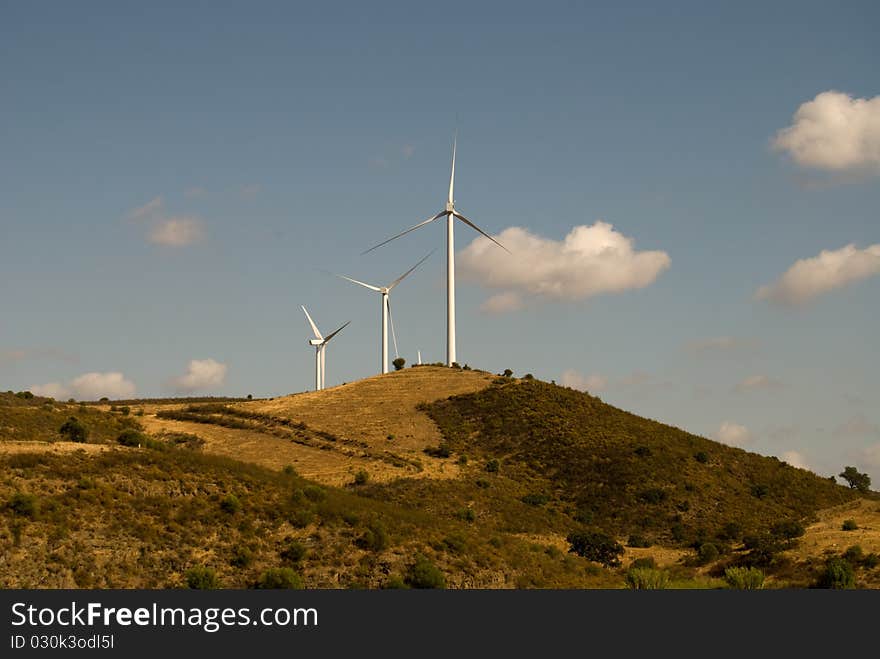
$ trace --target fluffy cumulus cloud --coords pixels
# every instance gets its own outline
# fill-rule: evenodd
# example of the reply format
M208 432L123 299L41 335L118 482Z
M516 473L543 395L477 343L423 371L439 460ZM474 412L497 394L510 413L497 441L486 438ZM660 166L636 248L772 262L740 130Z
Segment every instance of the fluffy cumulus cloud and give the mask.
M754 439L750 430L745 426L729 421L723 421L714 436L717 441L735 447L743 447L752 443Z
M612 293L649 286L670 264L670 257L663 251L635 251L632 239L616 231L611 224L599 221L594 224L574 227L562 241L537 236L524 228L510 227L494 237L513 254L503 251L483 236L478 237L459 254L459 270L462 276L490 288L503 290L508 304L518 296L526 295L562 300L579 300L605 293Z
M817 256L796 261L777 281L760 287L755 294L756 298L787 306L797 306L808 302L820 295L867 278L880 274L880 243L859 250L853 243L836 250L824 250Z
M227 365L212 359L190 360L186 374L172 380L173 385L179 390L187 392L214 388L224 385L227 369Z
M149 235L150 242L158 245L172 247L183 247L200 241L205 235L203 222L198 217L183 216L163 218L155 223Z
M54 382L33 386L29 389L36 395L47 396L58 399L74 398L78 400L95 400L105 397L113 399L126 399L134 396L136 388L133 382L125 378L121 372L89 372L81 375L66 383Z
M561 385L583 391L587 391L593 393L603 391L608 385L608 378L600 374L593 374L585 376L573 369L569 369L564 371L561 377Z
M131 221L146 224L150 226L147 236L150 243L162 246L179 248L199 242L205 237L205 226L203 220L199 217L187 215L171 215L167 213L162 197L157 197L146 204L130 211L126 217Z
M796 451L788 451L781 454L779 458L790 465L797 468L809 470L810 468L803 455Z
M798 165L837 172L868 169L880 173L880 96L869 98L854 98L847 94L835 91L827 91L817 95L813 100L803 103L796 112L791 125L779 131L773 141L774 149L788 153Z
M755 391L763 391L779 389L783 386L782 382L766 375L754 375L746 378L739 382L734 388L737 393L745 393Z

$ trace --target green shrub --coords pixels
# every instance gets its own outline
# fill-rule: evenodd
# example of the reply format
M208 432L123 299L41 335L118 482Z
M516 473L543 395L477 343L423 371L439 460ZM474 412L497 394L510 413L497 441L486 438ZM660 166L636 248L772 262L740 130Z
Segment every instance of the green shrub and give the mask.
M477 518L473 509L469 507L465 507L458 510L455 514L456 517L464 521L472 522Z
M378 521L374 521L354 543L360 548L371 551L378 552L387 548L389 543L388 535L384 526Z
M837 557L833 557L827 561L824 571L820 577L817 585L821 588L830 589L850 589L855 587L855 575L853 567L847 560Z
M392 361L392 365L393 365L396 371L402 370L404 368L406 361L403 357L398 357Z
M440 446L434 447L429 447L424 449L424 453L433 457L443 458L447 458L451 456L451 451L449 447L445 442L441 442Z
M7 503L7 507L16 515L33 519L38 518L40 509L39 500L36 495L18 492L13 495Z
M526 504L538 507L545 505L549 501L549 497L546 495L538 493L531 493L522 497L521 501Z
M513 371L512 370L508 368L503 371L503 376L508 378L512 376L513 375Z
M271 568L262 573L256 585L257 589L301 589L304 587L302 578L292 568L286 567L279 568Z
M186 572L185 577L188 588L198 590L209 590L219 588L219 583L215 571L211 568L200 565L192 568Z
M663 502L667 498L667 494L664 490L657 488L651 488L640 492L638 499L646 503L655 504Z
M842 527L842 531L851 531L858 530L858 526L854 519L848 519L843 522Z
M497 473L499 470L499 461L496 459L491 459L486 463L485 468L486 471L492 473Z
M644 536L637 534L631 534L628 539L627 546L635 548L649 548L652 544L650 540Z
M653 454L650 448L646 446L638 446L634 451L635 455L642 457L649 457Z
M880 555L873 552L866 555L862 560L862 566L866 569L872 569L880 565Z
M725 570L724 578L729 588L741 590L754 590L763 588L764 574L761 570L754 567L730 567Z
M533 374L529 373L526 373L523 377L523 379L528 380L533 380L534 378Z
M247 547L240 545L235 545L232 549L231 553L230 564L236 567L242 568L250 565L253 561L253 552Z
M794 520L790 520L777 523L772 527L771 532L776 537L789 542L804 535L805 531L804 526L799 522Z
M569 553L575 553L592 561L611 567L620 566L619 556L624 553L624 548L611 537L599 532L584 531L569 534L567 540L570 545Z
M651 556L647 556L634 559L630 564L630 568L641 569L652 569L656 568L656 563L655 559Z
M77 417L72 416L58 429L61 436L72 442L85 443L89 435L89 431Z
M227 494L220 502L220 508L225 512L229 514L234 514L240 511L242 506L238 498L233 494Z
M367 471L361 469L355 473L354 480L354 485L360 486L366 484L369 479L369 475Z
M669 580L668 574L664 571L650 568L630 568L626 574L626 583L628 588L637 590L642 589L656 590L666 588Z
M705 464L709 462L709 456L705 451L700 451L694 454L694 458L697 462Z
M121 412L123 416L127 416L130 414L131 410L132 409L128 406L123 406L120 408L120 412Z
M382 587L384 589L404 589L408 587L403 579L400 575L396 574L391 574L385 582Z
M120 433L116 440L120 445L136 448L147 444L147 436L134 429L127 429Z
M482 489L485 489L490 487L490 482L484 479L477 479L475 482L476 486Z
M703 565L710 563L718 559L719 552L715 544L709 543L704 543L699 546L698 551L698 561Z
M408 569L405 582L411 587L418 589L441 589L445 588L445 577L442 571L423 555L419 554L412 565Z
M770 491L768 485L764 484L756 484L751 487L751 493L755 498L762 499L768 495Z
M285 548L280 553L281 558L292 563L297 563L304 559L308 552L307 548L301 543L295 539L289 538Z
M302 490L305 497L312 502L318 502L323 501L326 497L326 491L321 487L313 485L308 485Z
M741 539L743 534L742 526L736 522L727 522L718 534L719 539L735 542Z
M864 553L860 545L853 545L845 550L842 557L853 565L858 565L864 558Z

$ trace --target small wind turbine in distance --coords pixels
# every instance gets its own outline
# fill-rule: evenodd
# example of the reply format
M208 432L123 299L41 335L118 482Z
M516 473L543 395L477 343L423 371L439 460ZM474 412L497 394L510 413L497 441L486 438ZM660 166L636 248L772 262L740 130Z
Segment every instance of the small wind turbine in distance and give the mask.
M394 345L395 357L399 357L397 342L390 305L390 292L394 288L433 254L437 250L433 250L416 264L392 282L386 286L376 286L359 281L343 275L337 275L338 277L381 294L380 333L380 373L384 374L388 373L388 333L389 317Z
M454 206L454 183L457 134L453 146L452 163L448 197L445 209L431 217L366 250L363 255L440 218L446 217L447 223L447 365L451 366L456 361L455 280L454 245L454 219L458 219L478 232L509 253L510 251L464 216Z
M315 347L316 351L315 376L315 390L318 391L324 389L325 381L325 356L326 344L337 334L348 325L351 321L347 322L329 335L324 338L311 317L305 307L300 305L304 312L314 334L314 338L309 340L309 344Z

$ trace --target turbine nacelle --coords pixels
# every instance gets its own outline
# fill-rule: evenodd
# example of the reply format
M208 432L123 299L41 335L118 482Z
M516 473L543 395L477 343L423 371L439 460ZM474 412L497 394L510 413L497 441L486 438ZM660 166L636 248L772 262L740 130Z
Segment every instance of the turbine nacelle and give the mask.
M323 344L325 342L321 339L309 339L309 344L313 346L319 346Z

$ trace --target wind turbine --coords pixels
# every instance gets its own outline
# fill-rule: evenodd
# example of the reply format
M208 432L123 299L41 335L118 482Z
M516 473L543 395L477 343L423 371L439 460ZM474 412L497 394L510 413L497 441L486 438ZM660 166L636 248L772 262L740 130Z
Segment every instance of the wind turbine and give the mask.
M349 321L327 336L322 335L311 317L305 307L300 305L304 312L314 334L314 338L309 340L309 344L315 347L316 353L315 387L316 391L324 389L325 379L325 353L326 345L330 340L350 323Z
M510 251L464 216L454 206L454 183L457 134L453 145L452 164L448 195L445 209L429 218L374 246L364 252L365 254L442 217L446 217L447 239L447 365L451 366L456 361L455 282L454 237L454 220L458 219L484 236L509 253Z
M381 294L381 315L380 350L380 366L382 375L388 373L388 326L390 318L392 336L394 344L395 357L399 356L390 303L389 292L433 254L435 250L433 250L412 267L395 280L386 286L376 286L341 275L337 276L348 281L374 291Z

